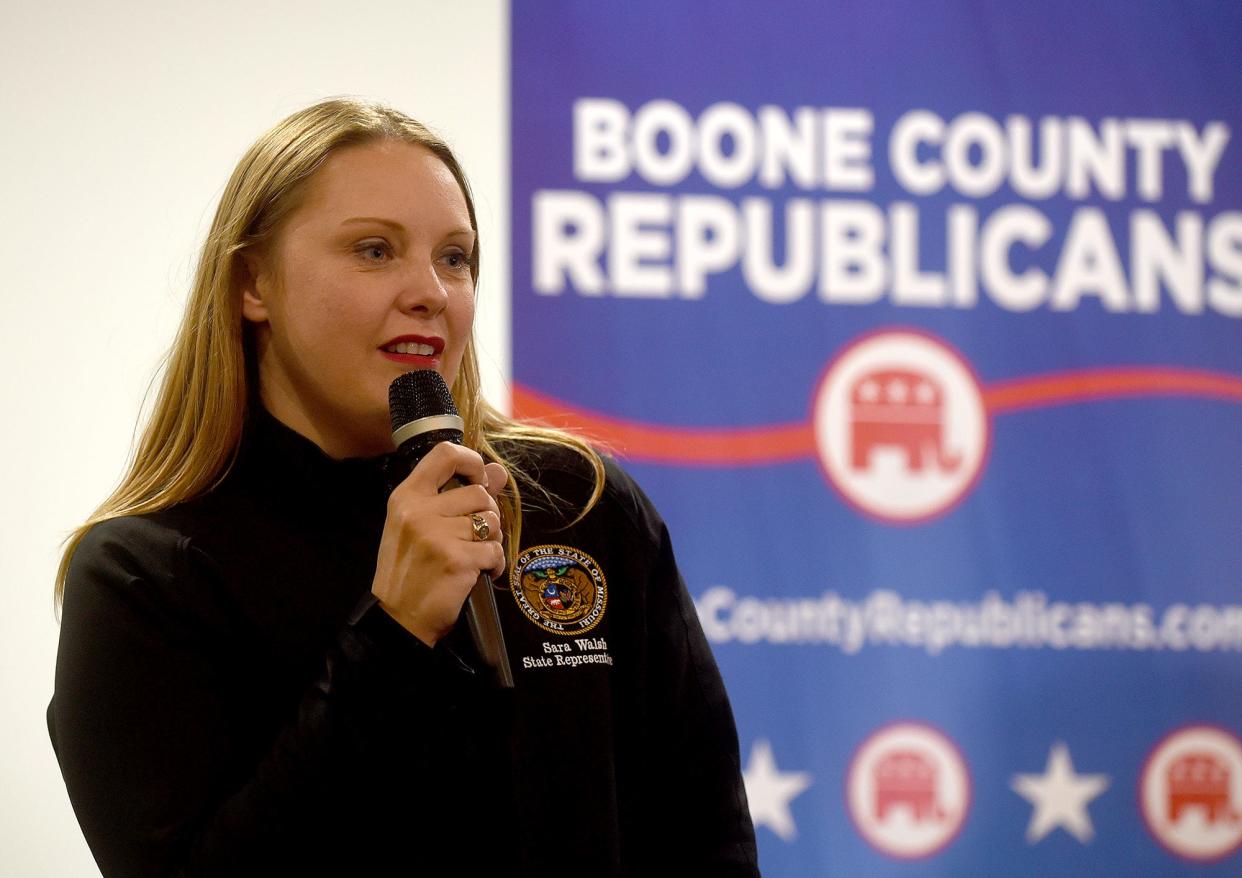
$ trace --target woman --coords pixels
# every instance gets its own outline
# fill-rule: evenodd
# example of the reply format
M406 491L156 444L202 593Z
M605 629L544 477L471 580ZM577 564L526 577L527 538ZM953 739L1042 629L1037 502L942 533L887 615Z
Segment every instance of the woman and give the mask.
M294 114L261 138L241 160L221 199L151 421L121 486L71 539L62 564L63 622L49 726L77 816L104 875L280 875L756 875L754 840L738 771L736 733L720 679L677 572L663 523L628 476L573 437L508 420L482 401L471 332L478 261L475 214L464 175L449 149L416 121L382 106L333 99ZM437 369L450 386L465 423L465 446L437 445L395 489L386 393L390 380L410 368ZM516 688L495 687L458 621L464 599L481 572L507 576L509 589L497 596ZM465 485L438 491L454 475Z

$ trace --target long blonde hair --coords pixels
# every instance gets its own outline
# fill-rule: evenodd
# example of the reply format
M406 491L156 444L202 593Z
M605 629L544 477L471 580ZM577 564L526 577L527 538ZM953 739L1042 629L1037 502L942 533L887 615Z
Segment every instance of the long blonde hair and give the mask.
M465 173L447 144L418 121L381 104L337 97L313 105L288 116L260 138L240 160L223 193L202 251L183 319L168 356L155 403L121 483L84 524L68 537L57 574L55 596L59 607L70 562L83 536L96 524L116 517L154 512L201 495L220 483L230 470L240 444L255 371L243 319L238 281L245 270L241 255L260 251L299 204L305 184L332 153L345 146L390 139L426 147L445 163L461 186L477 241L468 261L476 285L479 271L476 210ZM482 399L477 356L472 338L468 343L452 391L465 424L464 441L486 459L504 463L513 477L500 502L511 564L520 541L522 489L541 490L515 460L503 458L497 444L507 440L558 445L579 452L592 467L595 485L579 516L591 508L603 490L604 470L599 456L586 442L572 435L509 419Z

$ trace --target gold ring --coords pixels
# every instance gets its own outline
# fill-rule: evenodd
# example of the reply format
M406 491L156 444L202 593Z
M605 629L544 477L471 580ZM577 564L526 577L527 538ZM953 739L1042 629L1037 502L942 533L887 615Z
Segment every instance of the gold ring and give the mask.
M473 533L473 539L476 541L484 541L489 538L491 531L490 526L483 516L477 513L473 513L468 516L472 525Z

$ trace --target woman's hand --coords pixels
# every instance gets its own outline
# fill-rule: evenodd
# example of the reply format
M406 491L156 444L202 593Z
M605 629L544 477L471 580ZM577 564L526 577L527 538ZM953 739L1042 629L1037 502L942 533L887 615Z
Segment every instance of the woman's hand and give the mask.
M456 444L442 443L433 448L389 497L386 522L381 540L372 591L378 598L382 608L419 639L432 646L454 626L464 601L482 572L498 577L505 569L501 522L496 499L509 477L504 467L496 463L485 463L476 452ZM477 540L471 514L479 515L490 530L486 540ZM440 488L454 476L466 484L440 492Z

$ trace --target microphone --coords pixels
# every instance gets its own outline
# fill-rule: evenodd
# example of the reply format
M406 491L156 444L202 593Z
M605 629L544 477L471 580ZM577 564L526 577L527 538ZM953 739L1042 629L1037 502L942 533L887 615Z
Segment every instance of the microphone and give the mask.
M464 422L459 415L451 394L441 375L433 369L406 372L390 383L389 398L393 441L401 458L411 470L436 444L446 441L461 445L463 441ZM469 629L475 647L483 661L493 669L502 688L514 688L514 680L509 663L491 578L482 573L467 598L466 612ZM446 484L451 487L461 485L461 481L455 478Z

